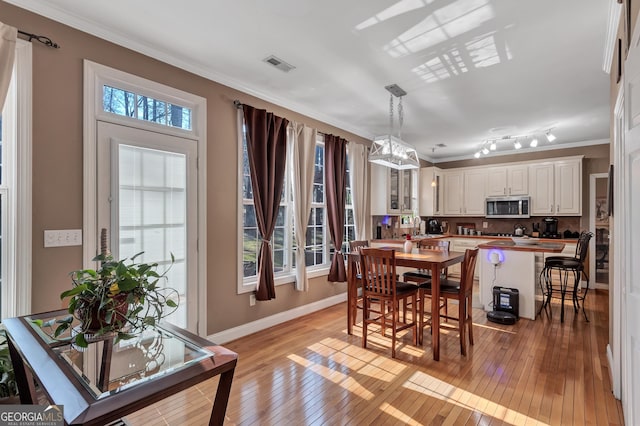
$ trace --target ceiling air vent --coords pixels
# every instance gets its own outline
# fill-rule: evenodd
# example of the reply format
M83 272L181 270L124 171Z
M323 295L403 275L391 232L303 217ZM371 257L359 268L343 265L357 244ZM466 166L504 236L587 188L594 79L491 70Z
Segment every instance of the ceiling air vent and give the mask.
M272 55L262 60L265 62L284 72L288 72L294 69L295 69L295 67L280 59L273 55Z

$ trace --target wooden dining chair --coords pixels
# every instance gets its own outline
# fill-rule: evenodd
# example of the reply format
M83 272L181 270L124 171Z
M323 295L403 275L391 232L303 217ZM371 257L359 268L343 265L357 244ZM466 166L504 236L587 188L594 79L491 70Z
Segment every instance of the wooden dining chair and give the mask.
M363 298L363 327L362 344L363 348L367 348L368 324L379 324L384 335L387 327L391 328L392 338L392 357L396 358L396 348L397 332L407 329L411 329L413 334L413 344L418 345L417 326L417 303L418 287L414 284L406 283L397 281L395 251L386 249L362 248L360 254L362 262ZM412 315L409 321L400 322L399 317L400 302L411 299ZM379 303L382 308L379 312L373 312L370 305L374 302Z
M452 299L458 301L459 310L458 317L451 317L445 314L446 319L458 320L461 354L465 357L467 353L466 336L468 333L470 345L474 345L472 322L472 300L474 273L477 257L479 249L467 249L461 267L461 276L460 281L453 280L448 278L440 281L440 296L445 299L445 303ZM431 295L430 281L428 285L421 286L421 293Z
M424 249L448 251L451 243L447 240L437 239L423 239L418 241L417 245L418 249ZM431 270L417 269L412 271L406 272L402 275L405 282L415 282L419 284L423 282L431 279ZM443 273L445 279L447 275L446 268Z
M359 289L362 288L362 265L361 258L359 254L361 249L369 246L369 242L366 240L354 240L349 242L350 253L348 258L350 267L353 268L353 276L350 278L355 281L348 287L348 309L350 309L350 322L348 325L348 333L351 334L352 326L357 322L357 310L362 308L362 297L358 295Z
M431 270L425 269L416 269L403 273L403 280L406 282L413 282L420 286L430 286L431 280ZM448 251L450 244L449 240L435 239L420 239L417 244L418 249ZM446 303L443 298L441 298L442 302L439 307L445 309L445 319L448 315ZM427 294L423 292L419 292L419 296L420 306L424 306L420 299ZM441 279L446 279L448 275L446 267L443 271ZM404 306L405 314L408 306ZM425 313L422 308L420 312Z

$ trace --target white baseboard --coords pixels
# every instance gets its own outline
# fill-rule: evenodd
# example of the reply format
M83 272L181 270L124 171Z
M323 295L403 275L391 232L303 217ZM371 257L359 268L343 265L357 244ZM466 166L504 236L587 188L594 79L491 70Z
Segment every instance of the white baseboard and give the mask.
M265 329L328 307L341 303L347 300L346 292L331 297L286 311L229 329L209 335L207 339L218 344L224 344L228 342L257 332ZM346 320L346 311L345 313L345 322Z
M607 284L599 283L595 283L592 288L596 289L609 290L609 285Z

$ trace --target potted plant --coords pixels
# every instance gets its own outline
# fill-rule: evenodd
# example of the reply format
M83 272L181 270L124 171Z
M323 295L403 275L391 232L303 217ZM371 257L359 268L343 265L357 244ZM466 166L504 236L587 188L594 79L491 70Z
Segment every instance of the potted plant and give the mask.
M19 401L17 397L18 393L17 385L15 379L13 367L8 347L7 340L3 326L0 323L0 404L19 404Z
M73 315L59 321L54 333L55 339L70 328L74 317L81 323L73 328L71 340L79 347L87 347L87 337L95 338L115 335L117 340L128 339L139 333L149 326L153 326L163 318L175 311L178 305L178 294L176 290L161 285L161 280L166 280L167 269L161 274L156 271L158 263L135 262L141 252L128 259L116 260L108 252L93 259L101 264L97 270L91 269L82 269L71 272L73 287L61 293L61 299L69 298L68 312ZM175 258L171 255L172 265Z

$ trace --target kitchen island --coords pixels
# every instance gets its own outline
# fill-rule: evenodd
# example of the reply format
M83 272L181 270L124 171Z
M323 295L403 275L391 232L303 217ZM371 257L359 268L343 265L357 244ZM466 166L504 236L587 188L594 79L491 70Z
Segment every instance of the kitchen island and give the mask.
M553 242L548 240L530 241L523 240L521 244L516 244L512 239L501 239L477 245L480 250L478 259L479 273L480 300L486 312L493 310L493 287L496 286L519 289L519 317L534 320L536 315L536 300L542 301L541 290L538 283L539 272L536 268L536 256L542 258L545 253L561 253L566 245L561 242Z

